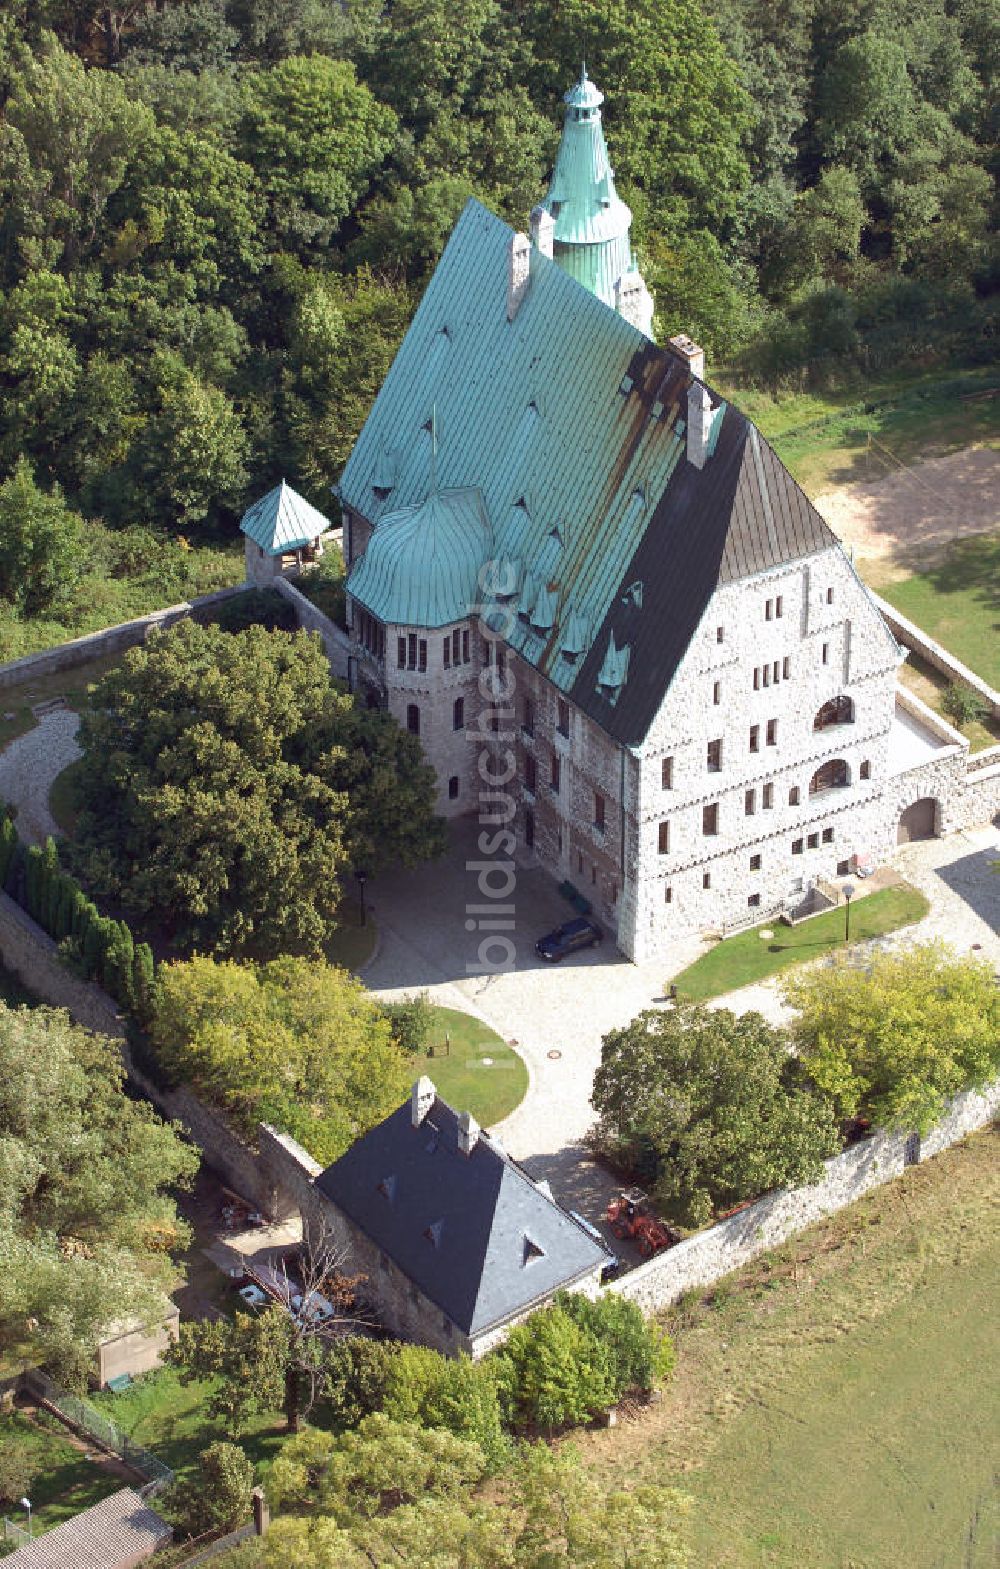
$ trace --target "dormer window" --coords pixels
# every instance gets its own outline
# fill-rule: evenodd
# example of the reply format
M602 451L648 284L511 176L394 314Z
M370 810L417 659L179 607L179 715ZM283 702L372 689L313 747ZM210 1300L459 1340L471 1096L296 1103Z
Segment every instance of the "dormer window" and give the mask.
M439 1247L443 1228L443 1220L437 1220L426 1227L422 1234L424 1239L429 1241L435 1248Z
M539 1259L545 1257L545 1249L525 1232L523 1239L523 1256L522 1263L524 1268Z
M377 1191L391 1203L394 1201L397 1183L395 1175L392 1174L381 1179L377 1186Z

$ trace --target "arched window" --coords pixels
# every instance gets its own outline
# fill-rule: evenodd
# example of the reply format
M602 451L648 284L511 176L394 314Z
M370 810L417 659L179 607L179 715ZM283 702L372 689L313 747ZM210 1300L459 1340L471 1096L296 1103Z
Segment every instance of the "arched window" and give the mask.
M813 775L809 785L810 796L829 790L849 786L849 771L847 763L842 759L833 759L822 765Z
M821 731L830 727L853 723L855 718L854 703L850 697L842 694L835 697L823 704L814 717L813 731Z
M458 732L464 728L464 698L460 697L454 701L453 708L453 729Z
M407 705L406 718L407 729L411 734L419 736L420 732L420 713L419 706L415 704Z

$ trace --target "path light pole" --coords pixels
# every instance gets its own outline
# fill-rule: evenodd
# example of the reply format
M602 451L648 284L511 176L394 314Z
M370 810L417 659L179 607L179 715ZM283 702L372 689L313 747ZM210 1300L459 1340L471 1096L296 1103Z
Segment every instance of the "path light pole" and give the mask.
M845 944L849 943L850 935L850 906L851 900L855 891L854 887L850 882L843 885L843 890L845 901Z
M365 888L367 880L367 876L365 872L361 870L356 870L355 876L359 889L361 912L361 923L364 928L367 923L365 896Z
M24 1497L20 1500L22 1507L26 1508L28 1521L27 1532L29 1539L32 1538L32 1529L31 1512L32 1506L30 1501L27 1497Z

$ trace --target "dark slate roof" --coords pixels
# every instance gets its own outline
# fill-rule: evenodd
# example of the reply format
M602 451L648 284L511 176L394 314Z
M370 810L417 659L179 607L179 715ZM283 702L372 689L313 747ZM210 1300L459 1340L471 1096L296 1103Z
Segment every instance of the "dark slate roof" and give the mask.
M794 560L837 543L828 527L747 418L716 395L712 454L699 472L684 457L690 371L678 355L656 346L551 261L532 249L530 286L512 323L506 313L509 227L472 200L460 217L341 478L341 498L378 527L380 517L423 502L431 485L432 445L437 437L436 478L442 488L478 487L492 532L494 554L516 564L520 594L545 606L545 616L519 618L507 641L615 738L630 745L642 741L716 586ZM596 682L614 630L617 648L628 646L627 677L614 704ZM562 655L570 626L586 651L573 661ZM641 605L627 590L642 581Z
M71 1518L63 1524L45 1532L3 1561L14 1569L117 1569L121 1566L134 1564L151 1555L172 1539L172 1529L133 1489L124 1488Z
M414 1128L409 1101L352 1145L347 1152L316 1179L316 1185L465 1335L476 1336L595 1270L608 1261L605 1251L563 1210L536 1186L498 1144L482 1131L470 1156L459 1152L457 1113L437 1097L423 1122Z

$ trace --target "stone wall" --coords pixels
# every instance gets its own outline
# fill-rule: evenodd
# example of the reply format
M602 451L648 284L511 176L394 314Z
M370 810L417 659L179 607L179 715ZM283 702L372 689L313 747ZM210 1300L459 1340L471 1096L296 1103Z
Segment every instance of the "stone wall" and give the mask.
M827 1161L824 1177L814 1186L774 1192L654 1258L604 1288L635 1302L649 1314L670 1304L689 1289L709 1285L822 1218L849 1205L874 1188L894 1179L909 1165L937 1153L993 1120L1000 1108L1000 1083L998 1079L984 1093L968 1092L955 1098L945 1116L923 1140L915 1135L880 1132Z
M209 611L215 606L245 591L247 584L242 583L192 600L161 609L139 618L61 644L54 648L21 658L0 666L0 690L19 684L30 679L74 668L97 658L118 653L144 642L152 628L165 628L191 615Z
M335 678L345 681L349 678L350 639L345 631L338 627L291 582L279 575L268 580L267 586L274 589L291 603L297 615L300 627L306 630L318 632L321 638Z
M77 1022L92 1030L122 1042L126 1033L124 1020L112 999L98 987L73 975L61 962L56 944L13 899L0 891L0 956L6 968L14 973L27 988L51 1006L65 1008Z
M971 688L981 697L994 718L1000 718L1000 694L981 678L882 598L872 592L871 596L890 628L901 643L914 652L951 681Z

